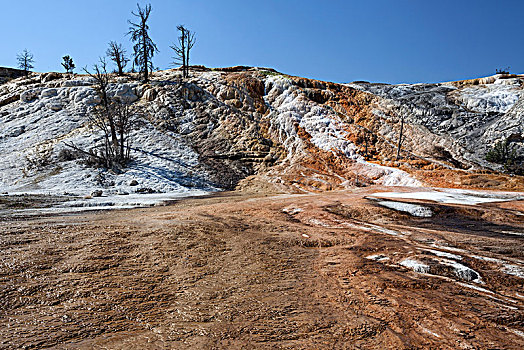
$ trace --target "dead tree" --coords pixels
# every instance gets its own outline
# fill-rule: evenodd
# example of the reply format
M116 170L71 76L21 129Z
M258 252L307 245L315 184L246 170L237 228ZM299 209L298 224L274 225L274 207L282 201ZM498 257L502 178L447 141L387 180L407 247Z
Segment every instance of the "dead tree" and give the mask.
M97 160L101 160L102 165L108 168L112 168L125 166L130 159L130 141L129 137L132 126L132 118L135 112L131 105L131 102L119 97L110 97L108 93L109 81L109 76L106 69L106 62L101 59L99 63L93 66L93 73L85 69L83 70L95 80L95 89L101 101L91 110L89 119L92 124L104 134L104 144L99 152L91 152Z
M174 44L171 48L175 53L175 57L173 57L174 62L172 62L176 65L180 65L182 66L183 76L185 77L186 50L185 47L186 41L185 36L186 32L184 27L180 25L176 27L180 31L180 35L178 38L178 44Z
M190 31L182 25L178 25L177 29L180 33L177 41L179 42L170 47L175 51L174 64L182 65L183 77L188 78L189 72L190 52L194 45L196 41L195 36L195 32Z
M105 54L116 64L117 68L117 73L120 77L124 74L124 70L129 60L126 56L126 50L121 46L123 45L114 41L110 41L109 46Z
M142 73L144 82L148 82L149 78L149 72L153 70L152 56L159 51L149 35L149 27L147 24L151 10L151 5L149 4L142 8L137 4L138 9L138 13L132 12L132 14L140 20L136 23L129 21L130 26L128 34L131 36L131 40L135 43L134 48L134 63L139 69L140 73Z
M75 64L73 63L73 59L68 55L62 57L63 60L62 65L66 71L66 73L68 73L72 74L75 68Z
M28 75L29 71L35 66L33 66L34 60L33 55L26 49L25 48L23 52L18 55L17 54L18 67L23 70L24 70L25 75Z
M398 161L400 158L401 148L403 140L403 135L404 119L404 115L400 115L400 121L401 123L397 149L397 155L396 157Z
M188 76L190 64L190 52L196 42L195 36L195 32L186 29L186 77Z

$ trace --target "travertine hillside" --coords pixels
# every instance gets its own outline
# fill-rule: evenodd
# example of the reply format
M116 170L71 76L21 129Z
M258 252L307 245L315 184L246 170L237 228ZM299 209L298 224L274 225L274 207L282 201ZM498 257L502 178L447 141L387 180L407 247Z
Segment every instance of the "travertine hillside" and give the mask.
M15 79L0 85L0 151L3 157L0 163L0 190L5 191L86 194L99 187L108 195L134 192L140 188L150 191L188 193L240 187L245 188L299 192L338 189L377 183L389 185L418 185L425 182L431 185L520 189L523 184L522 178L478 172L487 169L496 170L498 165L486 162L485 154L495 142L509 137L521 153L524 128L523 76L497 76L469 81L435 84L393 85L364 83L338 84L287 76L270 69L241 67L212 69L194 67L190 79L182 80L178 70L154 72L151 83L143 84L133 75L111 78L110 94L125 97L143 111L135 121L132 133L132 161L128 168L118 170L94 169L83 164L80 155L70 152L69 143L88 150L100 141L102 136L89 122L90 109L100 101L88 76L45 73ZM395 160L401 119L405 120L401 161Z

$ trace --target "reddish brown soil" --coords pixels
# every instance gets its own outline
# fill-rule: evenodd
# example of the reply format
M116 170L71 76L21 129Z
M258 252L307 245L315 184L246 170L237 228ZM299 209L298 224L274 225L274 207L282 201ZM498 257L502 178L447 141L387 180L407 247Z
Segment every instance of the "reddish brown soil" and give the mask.
M431 218L417 218L379 206L365 197L378 188L350 192L334 192L317 195L285 195L266 197L232 194L209 198L185 200L166 207L34 218L5 217L1 219L0 310L0 348L113 349L241 348L344 349L489 349L522 349L524 345L524 279L503 272L498 263L472 257L477 256L500 259L524 267L524 237L503 232L524 233L523 201L473 206L427 204L436 214ZM448 269L432 267L431 274L420 274L398 264L403 259L431 260L433 246L463 249L461 263L480 273L483 284L462 281ZM390 260L376 261L365 258L378 253Z
M439 169L416 170L404 169L410 172L429 186L439 187L454 188L490 190L511 191L524 191L524 176L516 176L499 173L482 173L468 172L459 170Z

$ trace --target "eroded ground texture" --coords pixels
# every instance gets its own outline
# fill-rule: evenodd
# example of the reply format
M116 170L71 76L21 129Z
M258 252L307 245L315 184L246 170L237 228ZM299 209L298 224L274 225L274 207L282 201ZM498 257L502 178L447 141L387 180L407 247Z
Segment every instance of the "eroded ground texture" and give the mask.
M245 348L324 349L522 349L524 345L524 206L523 200L471 205L441 203L401 198L378 199L372 195L388 188L367 188L358 190L308 195L243 195L235 193L199 199L187 199L164 207L40 217L4 216L1 220L0 303L0 348L113 349Z

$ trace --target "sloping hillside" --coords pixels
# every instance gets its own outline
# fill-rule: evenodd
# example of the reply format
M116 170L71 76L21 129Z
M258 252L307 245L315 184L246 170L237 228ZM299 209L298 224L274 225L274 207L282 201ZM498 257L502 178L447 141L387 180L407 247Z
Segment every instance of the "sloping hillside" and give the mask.
M200 193L235 187L293 192L305 192L347 188L378 183L389 185L418 185L425 182L431 185L509 189L523 189L523 177L488 174L483 170L497 167L484 160L486 152L498 140L510 137L521 151L524 120L522 77L495 76L488 79L442 84L389 85L364 83L337 84L287 76L270 69L241 67L222 69L194 68L189 79L183 80L177 70L155 72L150 84L142 84L132 75L111 78L110 95L124 96L143 112L135 121L131 136L133 161L124 169L95 169L84 164L81 154L72 150L68 143L87 150L95 146L102 136L89 122L90 110L99 100L89 76L52 73L38 74L15 79L0 85L0 151L3 156L0 166L0 191L86 195L99 188L106 195L148 192ZM395 160L401 118L405 120L401 161Z

